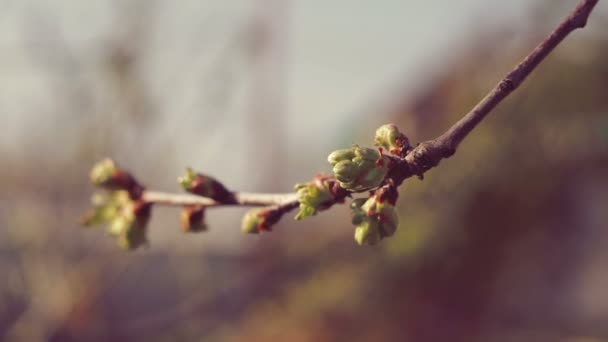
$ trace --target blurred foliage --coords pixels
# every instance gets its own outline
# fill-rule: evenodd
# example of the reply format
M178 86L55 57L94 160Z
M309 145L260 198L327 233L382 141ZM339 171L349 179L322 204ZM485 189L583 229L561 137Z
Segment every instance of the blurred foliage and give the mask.
M280 223L273 233L246 240L238 254L176 248L158 248L127 255L116 248L110 240L77 228L77 219L88 203L87 170L100 152L114 154L127 144L136 155L139 149L111 132L112 124L93 115L81 125L76 146L63 158L38 152L35 141L13 153L2 153L0 176L0 271L0 339L67 341L199 340L294 341L520 341L593 340L607 337L608 234L605 230L608 219L608 59L608 39L589 36L560 48L462 144L457 153L427 174L424 181L409 179L400 190L399 209L400 226L393 238L373 247L360 248L353 242L348 207L316 216L303 224ZM411 100L384 114L408 134L411 143L436 136L468 110L537 40L538 33L530 32L529 40L507 50L491 34L457 55ZM139 124L152 126L156 114L147 116L153 105L138 84L137 57L123 47L115 47L107 64L118 92L114 105L131 114L132 134L143 137ZM172 158L160 152L142 162L148 179L166 175L164 167ZM178 227L177 213L150 226L150 232ZM62 115L80 115L82 95L77 95L72 109ZM183 236L178 246L198 242ZM204 239L215 239L211 231Z

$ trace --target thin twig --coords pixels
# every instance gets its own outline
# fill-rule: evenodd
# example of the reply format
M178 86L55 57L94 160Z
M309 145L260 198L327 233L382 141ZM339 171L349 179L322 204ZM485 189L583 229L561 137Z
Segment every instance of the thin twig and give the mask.
M407 156L406 160L416 174L421 174L438 164L441 159L450 157L455 152L457 147L464 139L499 103L516 89L526 78L566 36L576 29L585 27L588 17L599 0L581 0L571 14L555 29L510 72L474 107L448 130L436 139L422 143Z
M392 182L398 186L404 180L415 175L421 177L425 172L438 165L441 160L454 154L458 146L483 119L501 102L518 87L526 78L570 33L576 29L585 27L589 15L599 0L581 0L572 13L535 48L510 72L476 105L457 122L444 133L435 139L423 142L410 151L404 160L395 164L396 172L392 172L393 178ZM143 196L144 201L160 204L181 206L186 205L198 205L210 207L230 205L243 206L279 206L283 208L293 209L297 207L297 197L295 193L281 194L235 193L237 203L222 203L206 198L192 195L161 193L163 192L144 191Z
M145 191L142 198L145 202L149 202L162 205L177 206L181 206L194 205L206 207L229 206L263 206L286 205L292 203L298 203L296 193L275 194L255 193L234 193L236 203L221 203L209 198L188 194L175 194L153 191Z

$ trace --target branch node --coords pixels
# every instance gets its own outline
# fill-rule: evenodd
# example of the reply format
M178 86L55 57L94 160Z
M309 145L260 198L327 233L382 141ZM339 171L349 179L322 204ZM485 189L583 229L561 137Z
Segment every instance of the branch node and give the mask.
M513 91L517 86L516 82L509 77L506 78L500 81L499 86L498 84L499 91L509 93Z

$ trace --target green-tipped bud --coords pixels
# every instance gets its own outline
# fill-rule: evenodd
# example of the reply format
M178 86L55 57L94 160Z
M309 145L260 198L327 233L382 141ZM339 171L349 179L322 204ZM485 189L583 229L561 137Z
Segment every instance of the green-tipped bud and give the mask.
M371 220L365 220L356 226L355 230L354 237L356 241L359 245L367 244L372 245L376 244L381 238L378 229L378 222Z
M285 212L285 208L279 206L275 207L269 207L258 209L253 209L249 211L243 216L241 229L243 233L254 234L260 233L263 231L271 231L273 225L279 221Z
M373 188L380 185L388 173L390 160L388 157L381 155L379 151L369 148L363 148L355 146L350 149L335 151L329 155L328 160L333 167L333 171L342 188L352 191L361 191Z
M355 231L355 240L360 244L374 244L385 237L392 236L398 227L398 218L395 207L386 201L379 201L375 195L366 200L360 199L356 200L351 203L351 208L353 211L353 216L352 223L356 226Z
M299 211L295 218L297 221L315 215L318 211L326 209L334 203L334 195L331 190L330 185L325 179L317 179L314 181L309 183L297 184L295 187L298 196L298 200L300 204Z
M380 226L379 232L382 237L388 237L392 236L395 232L399 224L398 216L395 207L385 202L379 209L377 216Z
M114 220L121 212L121 208L131 202L127 191L119 190L108 193L99 193L94 195L92 199L93 208L86 213L82 218L81 223L86 226L91 226L108 223Z
M252 234L256 234L260 233L262 224L263 224L264 220L263 216L262 216L264 209L252 209L247 212L243 217L241 227L242 233Z
M134 220L134 217L132 216L121 215L114 218L110 223L108 227L108 232L110 235L118 237L125 234L128 231Z
M121 248L128 250L134 250L139 247L147 245L146 227L135 224L131 224L125 232L118 237L118 243Z
M194 181L196 180L197 176L197 175L191 168L187 168L186 171L185 175L183 177L179 177L178 180L179 185L186 191L190 192L191 190L194 186Z
M183 189L188 192L201 196L210 198L222 203L234 203L235 201L233 194L220 182L211 176L195 173L192 169L188 168L185 175L182 177L178 178L178 182Z
M147 245L147 226L150 216L151 208L151 204L140 201L134 202L131 208L127 207L126 206L122 216L127 223L122 231L116 232L118 235L118 242L119 246L127 250L134 250L141 246Z
M361 210L370 218L378 222L379 224L379 231L381 238L393 235L398 226L398 216L395 207L387 201L382 201L378 200L378 196L374 195L369 198L361 207Z
M100 162L99 162L92 167L90 174L90 179L93 184L97 186L104 186L110 183L115 175L119 170L111 159L106 159Z
M139 200L135 201L131 199L128 192L124 190L117 190L104 195L96 195L93 199L94 207L83 219L83 224L90 225L107 224L107 230L109 234L117 238L120 246L126 249L132 250L146 243L146 228L149 220L151 209L151 204Z
M106 159L96 164L95 164L90 173L90 181L95 185L110 190L124 190L128 191L130 197L135 200L140 198L145 188L139 184L131 174L117 167L115 163L110 159Z
M296 184L295 189L297 191L299 206L299 211L295 218L297 220L316 215L319 211L326 210L336 203L343 203L345 198L350 195L350 192L339 186L339 182L333 177L317 175L312 182L299 184Z
M337 163L333 166L333 171L337 178L341 183L351 183L355 181L359 177L361 172L361 168L362 168L360 164L356 164L350 160L344 160Z
M354 158L355 157L355 153L353 148L349 148L351 149L344 149L333 151L328 157L328 161L332 166L332 167L336 165L339 162L345 160L350 160Z
M392 124L387 124L380 127L376 130L375 139L375 145L386 149L391 153L396 155L403 156L405 152L409 149L409 141L407 137L399 131L396 125Z
M204 221L204 217L205 209L201 207L193 206L188 206L183 209L181 213L181 220L182 228L184 232L199 232L206 231L208 228Z

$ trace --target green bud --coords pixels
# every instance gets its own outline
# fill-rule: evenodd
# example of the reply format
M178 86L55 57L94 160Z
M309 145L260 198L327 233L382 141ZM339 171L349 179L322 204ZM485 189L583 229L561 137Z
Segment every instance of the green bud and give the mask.
M359 245L367 244L372 245L376 244L381 238L378 231L378 223L372 220L366 220L356 226L355 230L354 237L356 241Z
M264 219L261 214L262 214L264 209L252 209L244 215L242 220L241 229L243 233L252 234L256 234L260 233L262 224Z
M113 219L108 227L108 232L110 235L118 237L125 234L134 221L134 217L124 216L118 216Z
M328 157L328 161L332 166L332 167L336 165L339 162L345 160L350 160L354 158L355 154L352 147L349 149L345 149L337 150L331 153Z
M93 184L97 186L102 186L109 183L117 172L119 171L114 162L110 159L106 159L94 165L90 173L90 179Z
M399 219L395 207L389 204L381 206L377 217L380 224L380 228L379 232L382 237L388 237L392 236L395 232L399 224Z
M81 223L86 226L90 226L108 223L120 214L121 208L123 207L131 201L127 191L118 190L107 193L97 193L92 197L93 208L86 213L82 218Z
M386 176L389 169L388 165L390 161L388 157L381 155L377 150L369 148L363 148L355 146L350 149L335 151L329 155L328 160L333 167L333 171L342 188L352 191L361 191L374 188L380 185Z
M355 226L355 239L360 245L364 243L370 244L374 244L382 238L392 236L398 227L398 218L395 207L386 201L378 201L377 197L373 195L362 203L363 199L359 199L350 204L353 211L353 217L352 222Z
M98 194L93 197L93 203L94 207L90 212L86 214L82 221L83 225L90 225L107 224L107 232L112 236L116 237L120 246L129 250L134 249L146 243L146 232L151 210L151 204L140 200L132 200L127 190L116 190L105 194Z
M294 219L299 220L315 215L319 211L325 209L330 205L333 204L334 197L328 183L318 179L310 183L298 184L295 187L300 205L300 210Z
M402 156L409 147L409 141L407 137L399 131L396 125L392 124L387 124L380 127L376 130L375 139L375 145L386 149L391 153L397 155Z
M228 190L223 184L211 176L195 173L192 169L188 168L185 175L182 177L178 178L178 182L184 190L197 195L213 199L221 203L234 203L235 199L233 193Z
M341 183L351 183L355 181L359 177L361 172L362 164L356 164L350 160L342 160L334 165L333 171L337 178ZM368 164L373 165L373 162Z
M187 168L186 170L186 174L182 177L178 177L178 182L179 184L184 190L189 192L193 187L194 182L197 177L197 175L191 168Z
M121 234L118 238L118 243L121 248L128 250L133 250L145 245L147 245L146 228L138 224L131 224L126 231Z
M147 226L150 216L150 203L147 203L140 201L132 203L133 205L129 207L125 207L123 214L123 216L128 223L122 232L118 232L118 243L120 247L129 250L133 250L139 247L147 244Z
M289 207L274 206L276 207L268 207L250 210L243 216L241 229L244 233L255 234L265 231L272 231L272 226L278 222Z
M114 162L110 159L106 159L96 164L95 164L90 173L90 179L93 185L101 187L110 190L126 190L129 192L129 196L133 199L139 199L143 193L144 187L139 184L131 174L118 168Z

